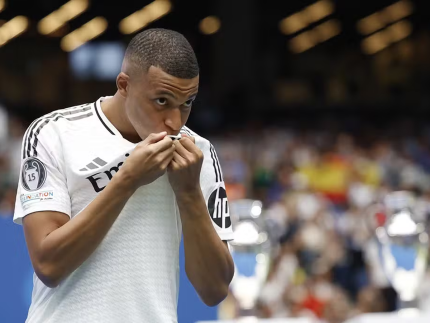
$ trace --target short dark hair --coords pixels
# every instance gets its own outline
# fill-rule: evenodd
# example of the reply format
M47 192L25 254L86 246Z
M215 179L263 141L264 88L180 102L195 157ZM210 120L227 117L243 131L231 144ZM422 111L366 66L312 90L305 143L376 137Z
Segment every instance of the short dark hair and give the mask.
M140 33L133 37L128 46L125 54L125 58L134 65L145 72L152 66L159 67L165 72L175 77L186 79L190 79L199 75L199 68L197 59L192 47L186 38L178 32L171 30L159 28L148 29Z

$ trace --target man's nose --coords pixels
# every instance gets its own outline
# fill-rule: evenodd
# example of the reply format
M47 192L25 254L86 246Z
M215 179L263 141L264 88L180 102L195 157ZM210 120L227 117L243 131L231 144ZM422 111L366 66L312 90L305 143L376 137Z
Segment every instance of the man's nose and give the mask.
M168 111L165 120L165 125L171 129L175 134L179 132L182 127L181 111L177 108Z

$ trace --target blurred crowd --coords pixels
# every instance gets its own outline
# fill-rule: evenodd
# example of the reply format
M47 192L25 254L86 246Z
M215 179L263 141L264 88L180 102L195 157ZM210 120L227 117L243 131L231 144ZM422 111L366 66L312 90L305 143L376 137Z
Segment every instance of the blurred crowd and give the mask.
M398 306L396 293L385 276L378 253L378 246L371 223L384 215L373 212L373 207L383 200L387 192L398 190L408 190L414 194L421 214L428 216L430 209L430 128L423 127L419 129L402 124L376 132L351 133L327 130L304 131L279 128L223 136L214 139L223 169L229 200L248 198L260 199L264 203L266 222L272 223L270 233L275 241L269 275L257 302L260 317L309 317L332 323L341 322L362 313L394 311ZM430 310L429 294L429 279L423 279L420 299L422 308Z
M0 217L8 217L12 216L16 194L16 189L19 177L20 170L21 156L20 152L22 141L26 126L23 121L7 112L5 108L0 105Z

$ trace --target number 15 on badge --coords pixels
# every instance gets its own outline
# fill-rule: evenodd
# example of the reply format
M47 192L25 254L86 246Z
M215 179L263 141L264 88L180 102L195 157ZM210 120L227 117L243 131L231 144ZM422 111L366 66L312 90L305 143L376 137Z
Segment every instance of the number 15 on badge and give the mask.
M21 176L22 180L22 186L28 191L34 191L39 189L42 187L46 180L47 173L45 165L38 158L32 157L27 159L24 164L22 168L22 172Z

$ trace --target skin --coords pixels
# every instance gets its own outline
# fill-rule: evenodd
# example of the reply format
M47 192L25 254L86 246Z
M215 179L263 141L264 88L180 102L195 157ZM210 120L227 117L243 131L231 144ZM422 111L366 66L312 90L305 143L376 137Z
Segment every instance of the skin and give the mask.
M122 133L125 138L132 142L139 142L151 133L158 133L164 131L169 135L177 135L188 119L191 111L192 104L198 92L199 80L199 76L191 79L182 79L169 75L159 68L151 66L147 72L135 72L133 67L126 62L123 65L123 71L117 76L117 85L118 91L112 99L103 101L102 106L103 111L116 128Z
M197 94L199 78L183 79L173 77L157 67L151 66L148 71L138 73L125 61L121 72L117 78L117 92L112 98L102 102L103 111L112 124L119 130L125 139L138 144L108 185L76 218L71 219L65 214L57 212L38 212L30 214L23 219L24 231L31 260L36 273L41 280L49 287L55 287L88 258L101 242L115 221L127 201L140 186L149 184L167 171L169 180L177 200L183 227L185 258L185 267L187 275L203 302L209 306L215 306L227 296L228 288L234 273L234 265L226 243L221 241L211 222L200 186L200 173L204 155L195 144L194 138L188 137L172 142L168 135L177 135L187 120L191 111L192 102Z

